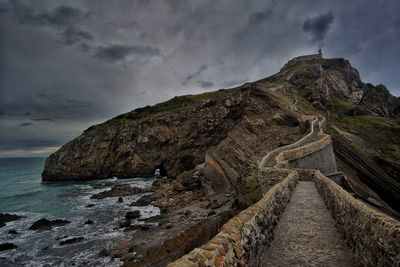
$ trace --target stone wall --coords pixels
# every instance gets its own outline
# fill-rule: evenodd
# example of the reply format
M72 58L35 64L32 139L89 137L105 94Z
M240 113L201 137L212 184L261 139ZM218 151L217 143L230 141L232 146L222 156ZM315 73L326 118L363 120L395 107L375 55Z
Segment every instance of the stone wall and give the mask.
M170 267L207 266L259 266L261 260L259 252L269 246L272 239L272 234L273 228L277 223L280 216L283 212L290 198L291 194L299 179L297 171L291 171L287 177L281 182L272 187L263 197L260 201L241 212L226 223L218 234L203 246L195 249L188 254L166 266Z
M259 169L263 169L266 167L271 167L277 164L276 159L276 158L280 153L300 147L315 141L319 139L318 135L319 129L319 122L318 118L314 118L314 119L311 123L310 132L302 138L296 142L282 147L280 147L266 154L259 165Z
M306 156L295 159L289 161L290 168L318 169L324 174L329 174L337 172L337 168L334 154L332 145L331 143L321 149L320 149L313 153L309 154Z
M319 171L315 171L315 181L320 194L336 222L337 228L344 236L352 248L359 266L400 266L400 223L384 214L377 211L362 202L357 200Z

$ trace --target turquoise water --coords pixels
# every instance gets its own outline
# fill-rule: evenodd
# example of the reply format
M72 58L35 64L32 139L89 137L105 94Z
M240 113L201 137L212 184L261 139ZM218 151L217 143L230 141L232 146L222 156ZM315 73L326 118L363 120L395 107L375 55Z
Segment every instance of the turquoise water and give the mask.
M133 236L135 233L126 233L118 228L118 222L128 210L140 210L143 218L147 218L159 214L158 208L152 206L142 207L132 207L128 205L144 194L124 197L124 203L117 203L117 198L110 198L99 200L89 199L92 194L109 189L116 184L130 184L142 187L151 187L152 179L139 178L123 179L112 178L103 180L81 181L42 182L40 175L43 169L45 158L22 158L18 159L0 159L0 213L8 213L24 215L23 219L9 223L4 227L0 228L0 243L10 242L15 244L19 247L15 250L0 252L0 266L41 266L45 265L56 266L73 266L84 264L88 266L111 266L119 264L108 259L100 259L97 255L103 248L107 248L117 241ZM58 219L65 219L72 222L68 225L41 232L37 232L28 230L29 226L39 218ZM81 236L85 238L84 242L61 247L59 243L63 236L74 237ZM87 219L94 221L94 225L83 225ZM15 235L7 234L9 230L15 230L19 233ZM88 208L87 204L93 204L93 207Z

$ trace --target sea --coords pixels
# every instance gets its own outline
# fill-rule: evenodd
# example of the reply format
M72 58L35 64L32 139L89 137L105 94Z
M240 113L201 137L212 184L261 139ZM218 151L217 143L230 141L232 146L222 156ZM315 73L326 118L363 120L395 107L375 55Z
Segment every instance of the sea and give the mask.
M93 194L110 189L117 184L128 184L140 187L150 187L154 179L149 178L141 178L119 179L115 177L108 179L85 181L67 181L45 182L41 181L41 173L44 166L45 158L2 158L0 162L0 213L10 213L24 216L24 218L11 222L0 228L0 243L14 243L18 248L0 252L0 266L120 266L119 260L98 256L103 249L107 249L117 242L129 238L134 238L135 232L131 231L127 232L120 228L118 223L124 216L127 211L140 210L141 218L132 223L139 224L143 223L140 219L150 218L159 214L159 208L152 206L137 207L128 205L145 194L141 194L123 197L123 203L117 203L118 198L90 199ZM28 229L32 224L41 218L52 219L62 219L72 221L69 224L44 231L34 231ZM83 241L78 242L67 245L60 245L61 241L69 239L74 237L84 237ZM88 220L93 220L93 224L84 224ZM9 230L15 230L18 234L10 234Z

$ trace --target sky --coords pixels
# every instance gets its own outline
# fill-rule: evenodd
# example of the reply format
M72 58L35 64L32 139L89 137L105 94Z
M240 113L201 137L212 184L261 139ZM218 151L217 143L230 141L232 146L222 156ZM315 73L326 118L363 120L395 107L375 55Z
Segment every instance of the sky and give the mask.
M200 93L239 85L265 77L277 72L288 60L296 56L313 53L321 46L325 57L342 57L348 59L360 72L363 81L375 84L385 84L394 95L400 96L400 15L400 0L298 0L294 1L284 0L124 0L113 1L109 0L67 0L0 0L0 157L18 157L47 156L65 143L81 134L84 129L133 109L167 100L177 95Z

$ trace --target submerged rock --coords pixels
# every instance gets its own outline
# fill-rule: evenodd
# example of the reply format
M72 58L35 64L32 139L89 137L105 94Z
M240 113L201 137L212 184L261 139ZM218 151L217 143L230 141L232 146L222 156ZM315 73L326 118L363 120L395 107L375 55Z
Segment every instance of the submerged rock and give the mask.
M8 231L8 234L15 235L19 233L16 231L16 230L12 229Z
M134 210L136 211L130 211L126 213L125 218L125 219L129 220L139 218L140 216L140 211L138 210Z
M152 200L148 197L150 196L144 196L138 199L138 200L131 203L130 206L146 206L150 205Z
M43 218L33 223L29 228L29 230L50 230L54 227L57 227L65 225L71 222L67 220L55 219L57 220L49 220L45 218Z
M132 186L128 184L121 184L123 185L118 185L114 186L111 190L105 191L95 194L91 196L91 199L101 199L109 197L116 197L127 196L141 193L145 193L150 191L151 190L147 188L143 188Z
M90 225L94 223L92 220L88 220L83 224L86 225Z
M25 218L25 216L23 216L12 214L4 213L0 213L0 227L4 227L5 226L7 222L15 221L21 219L21 218Z
M131 224L130 220L121 220L119 223L119 227L121 228L125 228L130 226Z
M3 243L1 244L0 245L0 251L3 251L8 250L15 249L18 247L15 244L11 243Z
M59 244L62 245L66 245L82 241L84 240L84 237L72 237L74 238L70 238L66 240L60 242Z

